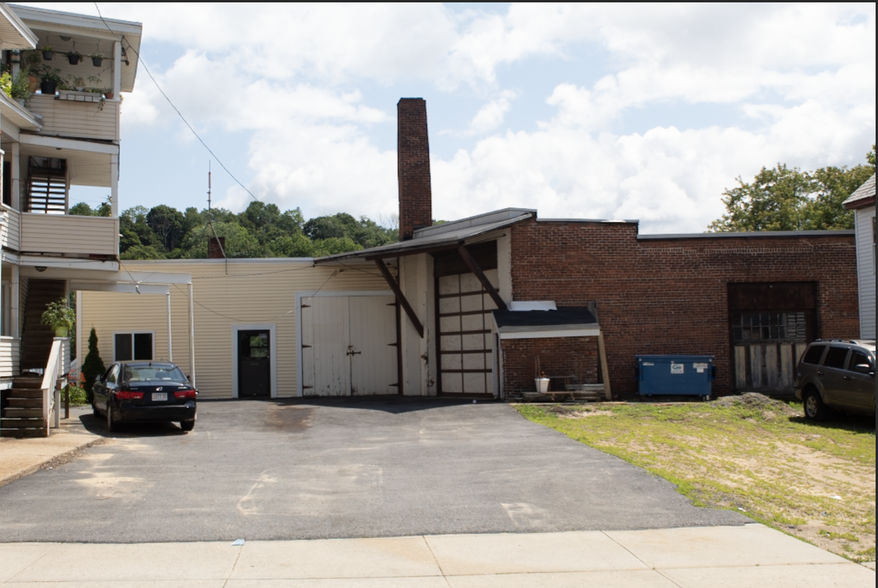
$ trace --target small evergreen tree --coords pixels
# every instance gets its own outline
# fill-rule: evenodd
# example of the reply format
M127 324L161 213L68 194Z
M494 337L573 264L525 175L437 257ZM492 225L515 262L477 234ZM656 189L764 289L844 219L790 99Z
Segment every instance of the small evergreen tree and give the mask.
M92 388L98 376L102 375L106 369L98 351L98 339L94 328L92 328L88 340L88 352L82 364L81 370L85 378L84 388L86 391L86 399L90 405L93 401L93 393Z

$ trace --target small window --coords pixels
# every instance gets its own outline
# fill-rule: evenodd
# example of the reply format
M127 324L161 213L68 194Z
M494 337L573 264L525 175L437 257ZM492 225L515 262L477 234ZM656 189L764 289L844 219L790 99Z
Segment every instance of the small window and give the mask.
M844 368L848 352L848 348L831 346L827 354L823 366L828 367L842 369Z
M149 361L153 360L153 334L150 332L146 333L114 333L114 361L127 361L136 360Z
M803 363L818 365L821 358L826 347L825 345L811 345L802 359Z
M765 341L782 342L804 342L806 337L805 312L783 312L781 313L751 313L734 315L732 322L733 339L737 343L745 343Z

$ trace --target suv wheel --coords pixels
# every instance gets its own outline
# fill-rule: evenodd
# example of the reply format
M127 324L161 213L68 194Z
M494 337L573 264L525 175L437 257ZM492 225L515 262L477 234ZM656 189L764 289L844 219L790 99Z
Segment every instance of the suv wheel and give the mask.
M806 394L804 400L804 412L807 419L818 421L822 421L826 419L828 415L828 408L822 400L819 394L816 390L811 389Z

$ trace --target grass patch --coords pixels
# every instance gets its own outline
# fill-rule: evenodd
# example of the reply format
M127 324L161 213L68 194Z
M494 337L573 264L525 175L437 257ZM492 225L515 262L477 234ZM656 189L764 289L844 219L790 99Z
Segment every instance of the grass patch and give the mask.
M605 403L582 405L517 405L519 412L528 419L562 432L571 438L628 461L678 485L678 490L697 505L738 510L755 520L855 561L875 560L875 432L866 421L853 418L815 424L804 419L799 405L790 405L753 393L706 403L619 404Z

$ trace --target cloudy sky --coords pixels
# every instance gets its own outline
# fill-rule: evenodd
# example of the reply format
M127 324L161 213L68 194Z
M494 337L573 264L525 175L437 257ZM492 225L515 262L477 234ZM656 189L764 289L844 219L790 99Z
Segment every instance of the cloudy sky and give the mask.
M285 209L300 207L306 218L340 211L386 220L397 208L396 159L396 103L400 97L424 97L427 102L432 162L434 217L449 220L506 207L537 208L541 218L639 218L642 233L699 232L722 213L721 191L779 162L805 169L861 164L875 139L875 4L694 5L483 5L264 5L98 4L106 17L143 22L142 58L164 91L224 163L256 197ZM125 96L122 117L121 206L206 207L208 154L172 110L141 66L133 94ZM214 204L240 212L252 198L213 162ZM65 10L96 16L95 4L70 3ZM81 193L95 205L101 194Z

